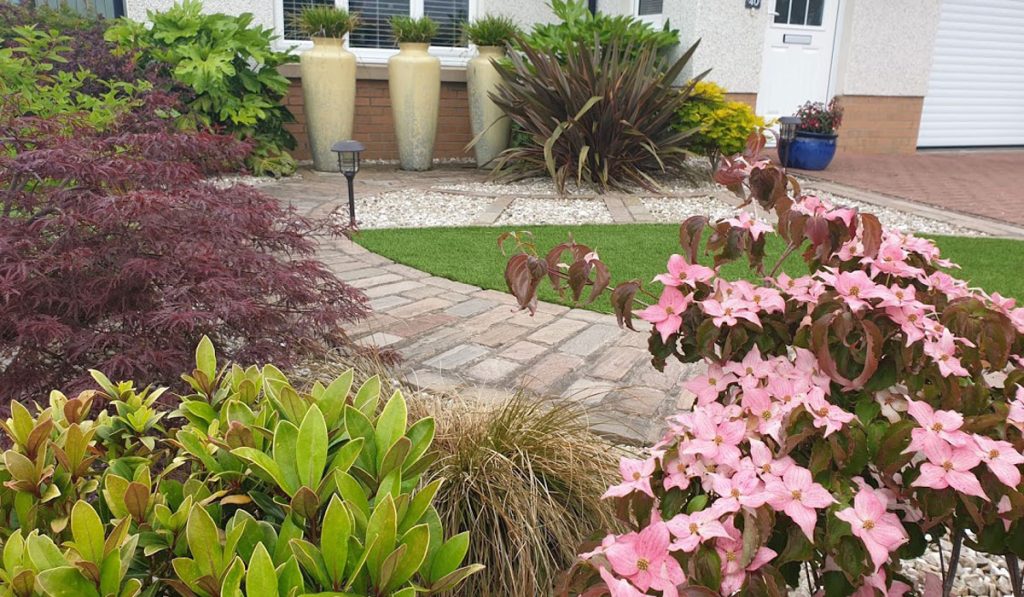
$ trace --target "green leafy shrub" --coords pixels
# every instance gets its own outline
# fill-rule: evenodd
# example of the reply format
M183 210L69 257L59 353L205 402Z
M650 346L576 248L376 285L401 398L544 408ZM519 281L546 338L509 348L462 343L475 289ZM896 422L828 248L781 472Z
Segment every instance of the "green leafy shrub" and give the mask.
M40 30L26 26L12 28L13 36L6 47L0 47L0 94L3 98L3 109L7 117L31 117L75 123L99 130L107 129L124 115L142 104L141 95L151 87L144 81L132 82L99 79L93 72L86 70L60 70L59 65L69 62L65 55L70 51L69 36L60 34L55 30Z
M421 400L411 403L437 420L437 452L441 457L431 478L444 481L434 501L445 528L470 530L469 559L487 567L467 580L462 594L484 597L515 595L551 595L556 573L572 566L579 546L605 525L616 528L614 512L601 497L608 479L618 480L615 448L588 430L587 414L578 403L564 402L545 404L518 394L506 402L496 404L463 400L453 406L449 401Z
M309 37L343 38L360 24L358 15L333 6L321 5L304 7L297 17L298 28Z
M629 48L636 54L643 48L651 47L659 54L664 54L679 44L679 31L671 29L667 21L662 29L656 29L648 23L629 15L611 15L603 12L591 13L585 0L550 0L550 7L560 22L538 24L522 39L522 44L542 53L551 54L564 61L570 52L580 46L593 48L596 40L598 46L606 49L616 45L623 48Z
M438 23L428 16L424 16L419 18L414 18L407 16L395 16L390 19L390 25L393 36L397 43L429 43L437 34L439 27Z
M274 35L270 29L252 26L253 16L249 12L237 16L203 13L199 0L185 0L166 11L146 14L152 27L127 19L121 19L107 30L106 39L117 43L124 52L136 52L142 68L153 63L195 92L188 104L188 112L178 120L182 127L213 127L256 142L249 165L256 174L282 175L294 171L294 161L286 150L295 148L295 139L283 126L294 119L282 102L289 85L288 80L276 70L283 64L294 61L294 55L272 50Z
M701 75L681 90L672 89L672 83L683 69L696 49L697 43L665 70L653 47L620 46L589 48L581 45L568 48L564 60L522 43L523 53L510 55L508 65L499 65L502 84L492 97L530 141L501 153L493 173L500 179L511 180L547 175L552 178L561 193L571 178L593 184L604 190L634 185L650 188L658 187L653 175L680 170L687 156L685 147L690 131L675 131L671 125Z
M305 391L297 390L276 367L219 367L212 344L205 338L196 350L196 368L184 377L192 389L171 413L160 389L138 389L130 382L115 383L93 371L99 390L88 390L71 399L54 390L45 408L30 409L13 402L10 418L0 424L7 436L0 504L5 529L0 592L19 597L92 597L178 594L186 597L334 595L410 597L449 591L481 568L461 565L470 541L466 533L447 538L432 502L442 482L420 483L431 461L434 421L428 418L409 424L406 400L397 392L381 405L380 382L375 377L354 389L352 371ZM173 417L184 423L175 433L155 423ZM88 414L99 401L110 404L96 419Z
M726 100L725 89L712 82L702 81L695 85L689 101L685 102L679 111L675 123L677 129L682 131L697 130L690 138L690 144L692 149L708 156L714 169L720 156L725 155L734 155L742 152L751 133L765 125L764 119L756 115L750 106L742 102Z
M510 17L490 15L463 25L463 34L468 41L477 46L499 46L503 47L512 42L521 32L519 27Z

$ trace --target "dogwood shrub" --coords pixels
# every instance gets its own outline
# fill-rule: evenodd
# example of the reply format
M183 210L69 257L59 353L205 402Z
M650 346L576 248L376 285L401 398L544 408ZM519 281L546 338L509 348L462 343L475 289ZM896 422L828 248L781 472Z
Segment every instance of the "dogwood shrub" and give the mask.
M655 366L662 369L669 358L706 363L706 371L685 383L696 399L693 409L668 418L668 432L639 459L621 462L622 482L607 490L634 531L606 536L568 576L565 593L622 597L720 594L781 595L802 583L826 595L903 595L912 585L900 562L921 555L929 542L948 535L957 553L963 541L979 551L1008 556L1015 571L1017 555L1024 554L1024 498L1021 481L1024 411L1023 311L1012 300L977 289L948 273L956 266L942 259L933 242L883 227L875 217L802 192L796 181L769 163L755 159L763 147L763 134L754 134L744 154L722 161L715 179L743 197L750 211L713 223L702 217L689 218L680 228L681 253L669 257L660 293L652 294L637 280L618 285L611 295L621 324L631 327L633 315L654 324L649 344ZM535 308L537 287L546 275L578 299L589 285L589 301L609 286L609 271L589 248L570 241L539 258L520 236L521 252L511 258L505 275L522 308ZM761 283L722 279L717 266L744 256L762 277ZM787 245L770 271L764 267L766 238L777 233ZM796 278L780 272L783 260L801 253L809 272ZM777 219L773 227L750 214L763 210ZM633 313L636 297L648 297L653 304ZM710 261L698 259L701 247Z

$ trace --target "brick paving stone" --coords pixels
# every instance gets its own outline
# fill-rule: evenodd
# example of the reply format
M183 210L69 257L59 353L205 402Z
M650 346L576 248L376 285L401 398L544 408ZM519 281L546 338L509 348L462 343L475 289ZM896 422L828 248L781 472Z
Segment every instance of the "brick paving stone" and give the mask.
M649 353L640 349L626 348L615 345L603 352L595 364L590 370L590 375L602 379L614 381L620 381L633 371L634 367L639 363L646 362L649 358Z
M421 287L401 293L404 296L415 299L419 299L433 297L438 297L438 291L437 287L425 285Z
M639 414L652 417L659 415L669 400L674 406L675 400L660 389L640 386L623 388L608 396L601 404L602 410L614 411L626 414Z
M400 275L392 273L383 273L379 270L375 270L377 275L373 275L363 278L353 279L348 282L364 290L372 287L401 281L407 279Z
M469 333L476 333L481 331L485 331L497 325L505 322L526 327L533 328L535 322L531 321L528 317L518 317L516 312L502 306L498 306L468 319L463 320L463 324Z
M565 342L559 347L560 351L580 356L586 356L590 355L620 336L621 332L618 327L605 324L592 324Z
M583 363L582 359L571 355L555 353L541 359L532 367L524 373L523 384L524 388L540 393L550 393L568 385L575 379L575 373Z
M560 394L560 396L592 405L602 403L607 396L616 391L617 387L616 385L607 381L597 380L586 378L581 378L574 382Z
M335 271L336 275L341 279L347 282L351 282L354 280L375 276L381 274L381 269L374 267L368 267L365 262L360 261L361 268L357 269L351 269L343 271Z
M436 286L452 292L456 292L464 294L471 294L480 290L479 288L466 284L438 277L431 277L422 279L423 282L432 286Z
M518 361L525 362L530 361L544 353L549 347L523 340L516 342L500 353L499 356Z
M477 298L473 298L448 308L444 313L460 317L469 317L494 310L497 306L497 304L489 300Z
M452 369L470 362L488 353L488 349L482 346L473 344L461 344L432 358L423 362L424 366L440 369Z
M374 299L369 302L370 307L376 312L383 312L412 302L412 299L399 295L391 295Z
M415 302L390 310L389 315L402 319L407 319L416 317L429 312L446 308L451 305L451 302L438 298L425 298Z
M377 332L361 338L356 343L362 346L375 346L383 348L394 344L403 340L402 336L397 336L392 334L381 332Z
M491 357L484 360L471 367L467 372L467 376L486 382L497 382L509 376L519 369L520 364L515 362L495 357Z
M590 322L600 323L608 321L608 315L591 311L587 311L582 309L573 309L565 314L565 317Z
M457 327L453 326L442 326L416 337L414 341L403 348L401 352L403 357L411 364L419 362L437 355L465 341L465 337Z
M504 305L514 306L516 303L516 299L509 293L492 290L481 290L470 295L475 298L482 298Z
M566 319L564 318L548 324L532 334L528 336L528 340L548 344L554 344L565 340L588 325L586 322L572 319Z
M429 277L430 274L402 264L393 264L382 267L386 270L400 275L406 278L415 279Z
M486 330L472 336L470 339L474 342L496 349L509 345L529 331L529 329L522 326L511 324L500 324L491 327Z
M407 337L416 337L428 331L444 325L451 324L455 325L457 318L441 313L431 313L411 318L398 320L392 323L386 330Z
M370 298L375 298L388 295L397 294L423 286L419 282L406 280L404 281L373 287L364 291L365 295Z

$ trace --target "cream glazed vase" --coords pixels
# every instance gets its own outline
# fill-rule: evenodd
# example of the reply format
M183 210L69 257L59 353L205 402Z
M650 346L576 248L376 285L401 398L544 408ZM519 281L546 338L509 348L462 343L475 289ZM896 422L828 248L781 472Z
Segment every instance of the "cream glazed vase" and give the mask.
M478 48L478 55L467 63L467 81L469 108L472 132L475 140L474 147L475 156L478 167L484 167L508 147L511 130L511 121L501 108L488 95L495 91L502 79L491 60L499 60L505 56L505 48L501 46L482 46Z
M390 97L401 168L405 170L421 171L431 169L437 127L440 96L440 60L436 57L428 55L428 43L399 43L399 52L388 60L389 84Z
M332 145L338 141L352 139L356 88L356 60L354 55L343 47L343 38L313 37L314 47L301 54L300 64L306 121L315 171L339 171L337 156L331 152Z

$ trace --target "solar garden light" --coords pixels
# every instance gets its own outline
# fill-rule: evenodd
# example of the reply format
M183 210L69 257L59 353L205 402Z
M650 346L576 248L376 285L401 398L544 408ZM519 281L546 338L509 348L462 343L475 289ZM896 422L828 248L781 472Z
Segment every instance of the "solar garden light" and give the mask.
M783 168L788 168L788 161L790 145L795 138L797 126L801 121L800 117L790 116L784 116L779 119L779 136L782 152L782 164Z
M360 153L364 150L364 146L359 141L353 140L346 140L337 142L332 146L331 151L338 154L339 171L347 178L348 190L350 225L356 227L354 192L354 178L360 168Z

